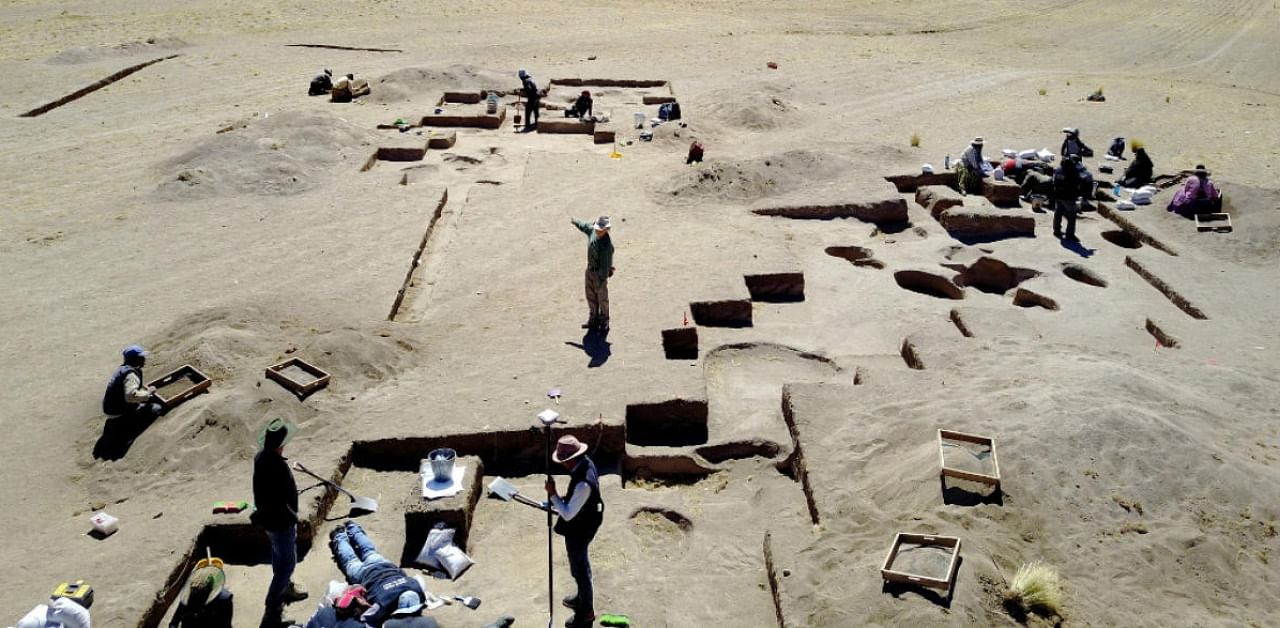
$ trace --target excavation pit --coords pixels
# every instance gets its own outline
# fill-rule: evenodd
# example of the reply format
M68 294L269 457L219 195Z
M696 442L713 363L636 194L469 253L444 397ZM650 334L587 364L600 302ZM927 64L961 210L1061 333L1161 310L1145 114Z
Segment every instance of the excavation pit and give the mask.
M445 448L454 449L458 457L473 456L480 459L485 473L507 477L520 477L542 473L545 469L545 435L535 427L531 418L530 428L466 433L442 436L397 438L354 442L352 448L352 465L379 471L418 471L421 459L434 449ZM576 426L553 429L553 440L565 435L573 435L583 442L592 445L590 455L601 470L618 468L624 451L624 428L618 425L599 424L587 426Z
M973 337L974 335L960 310L953 308L950 312L949 318L964 337Z
M181 404L208 390L211 386L211 380L192 365L186 364L146 384L156 389L155 395L166 410L171 410Z
M877 200L829 205L795 206L756 209L752 210L754 214L765 216L777 216L791 219L810 220L829 220L851 218L879 225L886 230L900 231L909 226L908 209L905 199L885 197Z
M470 105L462 104L460 105L452 105L446 110L440 113L434 113L424 116L421 121L421 126L428 127L459 127L489 129L498 129L506 119L506 108L500 107L495 114L487 114L485 110L486 105L480 104Z
M1150 335L1162 346L1170 348L1178 348L1180 344L1179 340L1165 331L1161 326L1148 317L1145 322L1145 328Z
M885 176L886 180L893 184L899 193L914 193L922 186L945 186L958 190L957 178L955 173L951 171L937 173L919 173Z
M1136 249L1141 248L1142 244L1140 240L1125 230L1109 230L1101 233L1102 238L1114 245L1128 249Z
M1173 304L1189 316L1198 320L1208 320L1207 315L1197 306L1190 301L1166 282L1146 268L1142 263L1130 256L1126 256L1124 264L1133 270L1154 288L1160 292Z
M749 275L743 276L752 301L777 303L798 302L804 301L805 281L804 274L799 272L779 273Z
M1013 304L1022 308L1039 307L1052 311L1056 311L1060 308L1055 300L1046 296L1024 288L1018 288L1014 295Z
M914 341L910 337L903 340L900 350L900 354L907 366L914 370L924 370L925 366Z
M633 525L659 535L674 533L684 533L690 531L693 527L693 522L681 513L671 509L652 507L642 507L635 510L629 517Z
M634 445L678 447L706 444L708 437L708 408L707 401L677 399L664 402L628 405L626 411L626 442Z
M1093 286L1105 288L1109 285L1107 281L1095 272L1088 268L1078 264L1065 264L1062 269L1064 275L1073 280L1082 283Z
M917 270L903 270L894 272L894 279L901 288L924 295L944 299L959 300L964 298L963 290L950 279L938 274Z
M960 273L953 282L960 286L969 286L990 294L1003 294L1028 279L1038 276L1040 273L1032 269L1011 266L996 258L987 256L983 256L968 266L959 268Z
M471 525L478 500L484 492L484 465L478 457L468 456L455 458L455 465L466 468L462 484L462 491L453 496L427 500L422 495L421 475L415 474L405 478L406 488L402 503L405 525L405 541L401 559L401 566L418 565L417 558L431 529L438 523L444 522L445 526L455 530L454 543L465 551Z
M781 446L774 442L763 440L752 440L748 441L737 441L704 446L697 448L696 453L712 464L719 464L725 461L747 459L756 457L770 459L776 458L782 450Z
M752 302L746 299L736 300L694 302L690 304L690 310L697 325L709 327L717 327L740 328L752 326Z
M828 255L846 260L855 266L882 269L886 266L884 263L874 258L871 250L867 248L854 246L833 246L825 248L825 251Z
M664 351L666 359L698 359L698 335L696 326L661 330Z

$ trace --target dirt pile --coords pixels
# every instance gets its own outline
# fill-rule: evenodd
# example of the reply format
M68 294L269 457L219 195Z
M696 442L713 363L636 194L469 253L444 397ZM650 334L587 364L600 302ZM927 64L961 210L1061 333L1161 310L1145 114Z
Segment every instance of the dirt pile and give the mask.
M654 194L655 200L665 205L686 205L698 203L742 203L775 196L802 189L809 185L833 179L850 166L843 157L835 154L805 150L797 150L762 158L741 160L708 162L695 169L683 171L659 185Z
M211 138L179 156L165 162L158 168L162 180L156 192L163 200L183 200L238 195L281 196L300 193L316 186L345 162L354 172L366 157L377 136L358 126L332 116L289 112L253 118Z

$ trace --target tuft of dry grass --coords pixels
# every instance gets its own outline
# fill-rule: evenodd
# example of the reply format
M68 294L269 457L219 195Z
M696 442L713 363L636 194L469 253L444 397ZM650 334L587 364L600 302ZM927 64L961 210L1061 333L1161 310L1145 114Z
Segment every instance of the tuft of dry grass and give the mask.
M910 143L911 147L919 147L921 142L921 138L918 132L913 132L910 139Z
M1130 500L1117 494L1113 494L1112 499L1127 512L1135 512L1140 515L1144 514L1143 508L1140 502L1134 500Z
M1120 527L1119 532L1122 534L1128 533L1147 534L1149 531L1146 525L1141 522L1126 522Z
M1037 93L1041 96L1046 96L1047 94L1047 89L1045 88L1040 88Z
M1061 616L1063 605L1063 593L1061 588L1059 575L1055 569L1037 560L1029 563L1024 563L1015 574L1003 595L1004 605L1017 615L1025 615L1028 611L1045 617Z

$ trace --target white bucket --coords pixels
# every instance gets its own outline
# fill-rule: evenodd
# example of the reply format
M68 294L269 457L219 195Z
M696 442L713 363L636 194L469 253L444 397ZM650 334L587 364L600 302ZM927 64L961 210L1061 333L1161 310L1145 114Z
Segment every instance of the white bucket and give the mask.
M452 481L453 470L456 457L455 450L448 448L440 448L430 452L427 459L430 465L433 477L433 481L440 482L448 482Z
M643 128L645 121L645 114L642 112L636 112L633 114L634 126L638 129Z

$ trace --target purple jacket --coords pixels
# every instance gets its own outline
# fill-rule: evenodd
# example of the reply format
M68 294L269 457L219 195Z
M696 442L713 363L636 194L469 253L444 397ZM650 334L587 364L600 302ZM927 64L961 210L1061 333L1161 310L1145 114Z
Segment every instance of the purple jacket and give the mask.
M1190 209L1196 202L1213 202L1220 198L1220 193L1208 177L1191 176L1184 185L1175 195L1168 207L1169 211L1183 213Z

